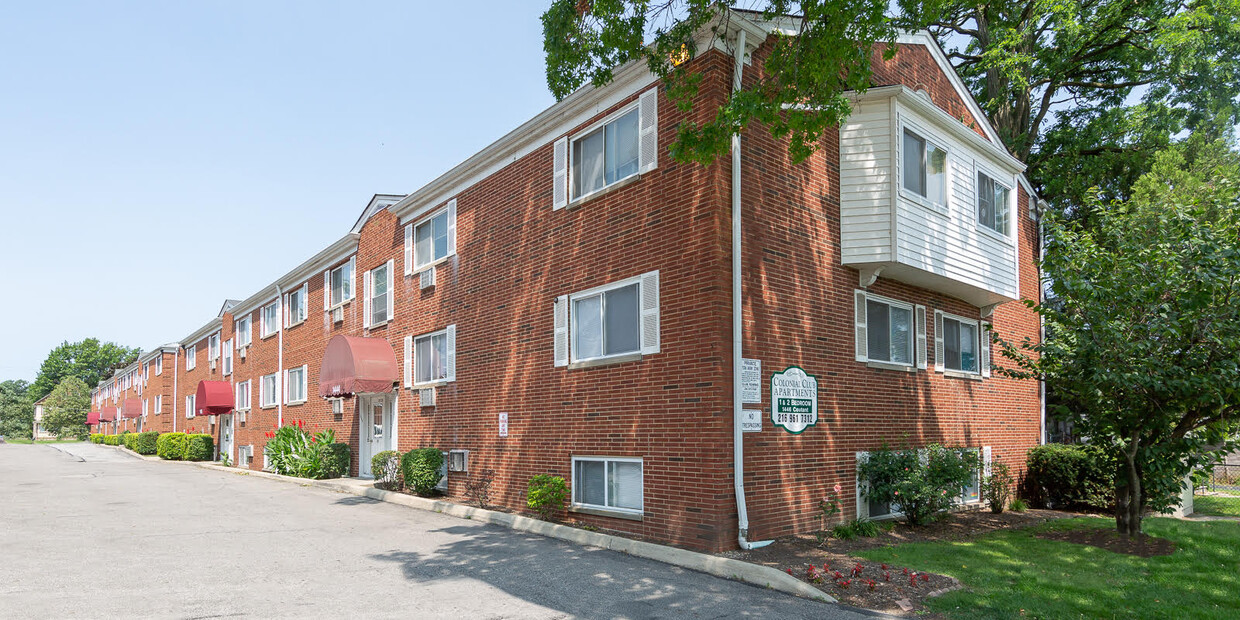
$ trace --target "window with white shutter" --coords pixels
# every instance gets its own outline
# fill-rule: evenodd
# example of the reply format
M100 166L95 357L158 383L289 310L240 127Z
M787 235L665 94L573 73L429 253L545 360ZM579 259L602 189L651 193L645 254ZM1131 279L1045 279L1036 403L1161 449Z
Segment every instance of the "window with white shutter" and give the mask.
M568 138L561 138L554 143L553 150L553 209L560 209L566 206L568 202Z
M236 347L241 348L248 347L252 341L252 333L250 316L248 315L235 321L234 328L236 332Z
M456 200L452 199L443 208L427 216L413 226L413 262L415 271L422 271L455 254L456 248Z
M267 408L277 406L279 395L279 373L273 373L260 378L260 407Z
M639 133L640 143L640 171L644 173L656 168L658 163L658 115L657 111L658 91L657 87L645 91L639 98L640 129Z
M413 387L413 336L405 336L404 343L404 373L403 371L404 385L407 387Z
M442 330L412 338L413 386L420 387L455 381L456 354L455 350L456 338L456 329L454 324Z
M260 338L266 338L275 334L280 329L280 300L278 299L263 307L260 312Z
M185 348L186 354L186 371L192 371L196 366L196 345L192 345Z
M355 260L351 259L349 261L325 273L325 284L329 287L325 289L325 298L327 302L326 310L340 306L354 299L355 278L354 273Z
M913 367L915 363L917 330L914 305L880 296L858 289L855 293L855 317L856 357L857 361L878 362Z
M572 139L569 149L570 163L569 167L571 198L577 200L640 173L640 106L634 105L612 116Z
M659 273L655 271L632 278L563 297L557 300L555 310L555 347L556 365L607 359L636 354L652 354L660 351L660 320Z

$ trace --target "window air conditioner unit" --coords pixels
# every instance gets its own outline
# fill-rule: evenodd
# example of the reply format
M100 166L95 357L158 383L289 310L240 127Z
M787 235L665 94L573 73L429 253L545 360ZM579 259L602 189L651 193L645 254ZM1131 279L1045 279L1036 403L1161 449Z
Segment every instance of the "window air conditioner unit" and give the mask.
M246 423L246 417L249 410L237 410L238 418L238 422L242 424Z
M436 279L435 274L436 270L433 266L424 270L420 274L420 288L423 289L434 287L436 283Z
M332 321L334 323L339 323L343 321L343 307L337 307L331 311Z
M210 416L207 416L208 420L208 426L212 428L215 424L215 420L216 416L212 415L208 415Z
M238 461L237 465L240 467L249 467L253 457L253 445L248 445L246 446L240 446L238 450Z
M244 360L246 359L247 352L248 346L241 346L238 351L239 359Z
M420 406L425 407L435 406L435 388L430 387L428 388L423 388L419 390L420 400Z
M468 450L453 450L449 451L448 468L450 472L467 472L468 454Z
M209 370L210 372L214 372L216 370L217 366L217 361L216 359L212 359L210 360L209 361Z
M342 415L344 407L342 398L333 398L329 400L331 404L331 410L334 415Z

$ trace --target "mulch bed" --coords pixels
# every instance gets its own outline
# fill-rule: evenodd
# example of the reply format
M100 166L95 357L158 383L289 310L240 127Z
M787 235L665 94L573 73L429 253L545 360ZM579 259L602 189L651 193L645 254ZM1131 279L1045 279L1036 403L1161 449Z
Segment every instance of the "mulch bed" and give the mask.
M922 527L911 527L901 523L875 537L846 540L830 539L822 546L813 534L782 537L769 546L751 551L729 551L720 555L792 572L793 576L810 583L846 604L900 616L936 617L926 611L925 600L961 586L954 578L931 573L917 573L903 566L883 564L856 558L853 554L859 551L914 542L940 542L970 540L994 531L1027 528L1049 520L1082 515L1057 511L1032 509L1021 513L1007 512L999 514L976 510L952 513L937 522Z
M1132 538L1121 535L1118 531L1107 529L1081 529L1079 530L1055 531L1036 534L1038 538L1093 546L1117 553L1139 556L1143 558L1171 555L1175 550L1174 541L1142 534Z

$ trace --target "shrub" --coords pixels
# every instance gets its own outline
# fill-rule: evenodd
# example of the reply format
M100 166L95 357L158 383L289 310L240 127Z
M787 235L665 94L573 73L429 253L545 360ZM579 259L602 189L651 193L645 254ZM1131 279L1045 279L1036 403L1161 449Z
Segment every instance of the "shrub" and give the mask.
M401 464L402 475L405 486L417 494L425 496L434 492L442 477L441 469L443 462L443 456L441 451L435 448L422 448L409 451L402 457Z
M156 453L156 444L159 433L154 431L148 431L138 434L135 443L135 451L143 455L152 455Z
M1091 508L1099 510L1110 510L1113 506L1117 463L1098 446L1067 444L1047 444L1029 449L1027 464L1027 495L1035 504L1057 508Z
M989 475L984 475L979 477L981 495L989 506L992 513L999 514L1003 512L1012 495L1012 490L1015 482L1008 466L996 459L990 466L991 471Z
M562 477L545 474L540 474L532 477L529 482L527 492L527 506L537 511L543 520L553 520L557 512L562 509L568 493L566 481Z
M98 444L102 444L105 436L100 433L95 433L90 435L90 439L92 443Z
M323 478L336 478L347 476L349 472L351 463L351 452L348 444L336 442L325 444L326 450L323 461Z
M979 461L964 449L930 445L923 449L881 449L870 453L868 458L858 464L858 477L869 482L864 494L867 499L897 505L909 525L923 525L958 501L961 490L970 481Z
M387 449L376 454L371 459L372 472L375 478L375 486L379 488L394 490L401 488L402 484L401 467L401 456L399 452Z
M1014 512L1023 512L1028 509L1025 501L1020 498L1013 498L1009 504L1008 509Z
M831 533L832 537L842 540L851 540L858 537L876 537L880 532L880 527L878 523L864 518L859 518L843 524L838 525L832 528Z
M185 452L186 434L181 432L162 433L157 439L156 444L156 453L160 458L168 460L183 460Z
M136 451L136 443L139 435L130 433L122 436L124 445L124 447L132 451Z
M348 471L349 465L349 454L347 444L340 444L344 449L336 448L334 430L326 429L313 434L305 429L303 421L296 420L272 432L267 433L268 442L266 448L272 471L284 475L314 479L337 477Z
M489 505L490 487L494 479L496 472L492 469L486 469L482 471L469 474L465 484L467 497L476 504L479 508L485 508Z
M118 441L121 436L117 435L108 435L104 437L103 444L111 446L119 446L119 441Z
M192 434L185 436L184 445L183 460L192 461L203 461L212 459L214 451L213 436L206 434Z

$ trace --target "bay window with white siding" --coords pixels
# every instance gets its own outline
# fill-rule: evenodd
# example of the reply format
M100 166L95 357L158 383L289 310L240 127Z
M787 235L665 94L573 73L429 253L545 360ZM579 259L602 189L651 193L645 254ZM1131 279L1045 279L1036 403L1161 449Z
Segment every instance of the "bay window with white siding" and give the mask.
M630 360L659 351L659 273L655 271L643 275L557 298L554 311L556 366Z
M593 457L581 456L572 458L572 508L586 512L597 511L641 517L643 511L643 462L641 458L621 457Z

